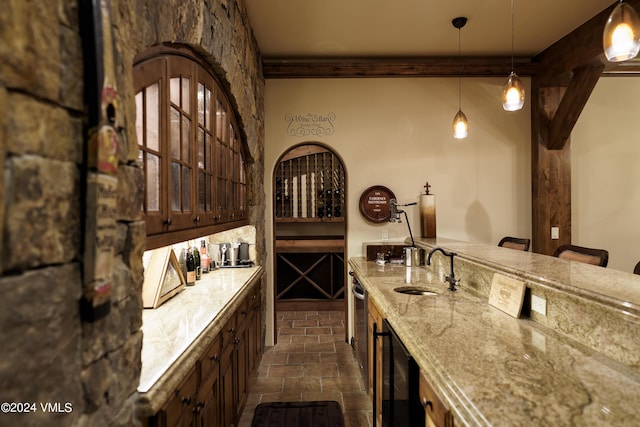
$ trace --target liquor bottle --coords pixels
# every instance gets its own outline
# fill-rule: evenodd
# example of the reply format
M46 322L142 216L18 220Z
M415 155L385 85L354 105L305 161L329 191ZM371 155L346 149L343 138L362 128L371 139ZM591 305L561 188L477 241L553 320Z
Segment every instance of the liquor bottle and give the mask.
M201 240L200 252L201 264L202 273L208 273L210 270L210 258L207 252L207 247L206 245L205 240Z
M186 263L187 271L186 276L187 286L191 286L195 285L196 276L195 263L195 259L193 255L192 251L185 249L186 253Z
M201 260L200 253L197 247L193 246L191 249L194 258L195 268L196 280L200 280L202 272L201 267Z

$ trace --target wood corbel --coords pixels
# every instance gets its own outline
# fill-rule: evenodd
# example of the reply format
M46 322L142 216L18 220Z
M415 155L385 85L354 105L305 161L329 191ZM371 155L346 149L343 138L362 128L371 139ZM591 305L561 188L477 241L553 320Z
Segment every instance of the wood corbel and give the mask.
M568 140L575 125L578 119L605 67L603 63L599 61L595 61L591 63L580 67L574 70L572 77L559 105L550 123L547 137L545 140L547 149L553 150L562 149Z

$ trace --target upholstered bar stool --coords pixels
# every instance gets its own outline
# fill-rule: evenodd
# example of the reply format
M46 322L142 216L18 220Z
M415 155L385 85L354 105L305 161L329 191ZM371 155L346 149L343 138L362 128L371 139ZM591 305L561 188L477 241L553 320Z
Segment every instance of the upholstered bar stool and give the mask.
M566 245L562 245L556 249L553 256L560 258L565 259L606 267L608 263L608 251L603 249L597 249L584 247L575 245L568 244Z
M508 236L502 238L498 244L498 246L517 250L528 251L530 246L530 239L524 238L520 238Z

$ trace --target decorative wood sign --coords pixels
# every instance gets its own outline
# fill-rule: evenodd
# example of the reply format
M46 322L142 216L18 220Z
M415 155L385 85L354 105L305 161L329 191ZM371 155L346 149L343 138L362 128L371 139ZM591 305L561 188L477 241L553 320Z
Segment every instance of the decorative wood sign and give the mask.
M360 198L359 206L362 216L370 222L379 223L389 221L390 217L390 208L389 203L391 199L395 199L394 193L386 187L379 185L378 185L367 188L362 194Z
M526 287L524 282L496 273L495 272L492 283L489 298L489 304L516 318L520 316Z

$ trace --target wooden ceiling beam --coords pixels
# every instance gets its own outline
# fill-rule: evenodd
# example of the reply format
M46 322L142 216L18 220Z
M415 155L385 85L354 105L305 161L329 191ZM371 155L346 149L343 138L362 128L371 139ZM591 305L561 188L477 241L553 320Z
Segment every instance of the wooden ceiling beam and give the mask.
M570 75L575 69L598 60L603 66L603 72L607 74L632 75L640 71L640 66L630 66L626 63L611 63L606 60L603 49L602 37L605 24L616 3L601 12L533 58L532 62L540 64L535 77L541 87L564 86L571 79ZM628 4L633 6L636 10L640 10L640 0L624 0Z
M485 57L479 58L461 57L422 57L420 58L363 58L359 59L347 58L316 58L282 59L273 58L263 59L263 74L266 79L289 78L349 78L382 77L417 77L486 76L508 76L511 71L511 57ZM536 72L537 66L528 59L516 58L514 64L514 70L521 76L531 76Z

